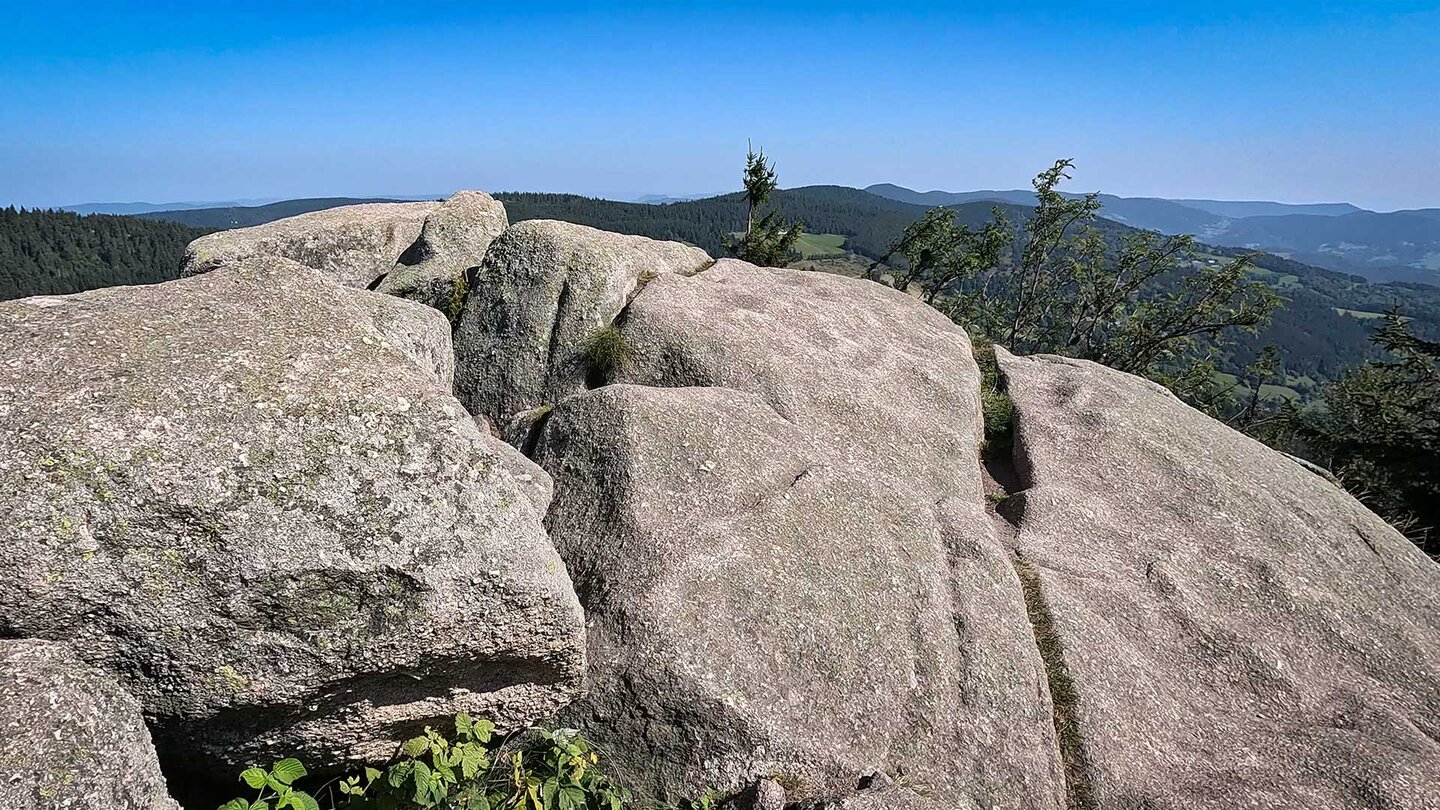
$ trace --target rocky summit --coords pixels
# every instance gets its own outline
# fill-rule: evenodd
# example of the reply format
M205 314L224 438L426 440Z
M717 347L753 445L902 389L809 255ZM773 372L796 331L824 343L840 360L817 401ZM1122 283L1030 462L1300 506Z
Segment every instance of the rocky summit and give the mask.
M1159 385L1084 361L994 351L1000 384L1014 404L1013 449L987 452L980 369L968 334L919 299L866 280L714 259L697 248L551 221L514 222L488 194L463 192L442 203L356 205L197 239L180 281L0 303L0 767L4 807L122 810L211 807L243 767L293 756L330 773L391 758L397 741L463 713L495 721L503 734L541 723L579 728L640 800L674 803L710 792L734 809L997 810L1440 807L1440 567L1330 479L1186 406Z

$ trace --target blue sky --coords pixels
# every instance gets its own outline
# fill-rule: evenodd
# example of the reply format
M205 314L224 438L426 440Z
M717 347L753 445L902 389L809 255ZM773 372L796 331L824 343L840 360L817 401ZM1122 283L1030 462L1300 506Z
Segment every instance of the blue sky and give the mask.
M711 192L736 188L747 137L776 158L782 185L896 183L922 189L1015 188L1058 156L1078 160L1075 188L1121 194L1351 202L1380 209L1440 205L1440 3L905 3L266 3L0 2L0 204L51 205L124 200L170 201L343 195L442 194L458 188L546 190L608 195Z

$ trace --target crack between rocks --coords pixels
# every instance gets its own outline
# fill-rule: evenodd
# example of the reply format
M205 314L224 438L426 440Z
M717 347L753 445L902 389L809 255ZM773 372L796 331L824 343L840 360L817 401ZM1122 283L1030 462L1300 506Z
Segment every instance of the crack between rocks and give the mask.
M1078 719L1078 694L1066 663L1064 649L1035 564L1025 558L1018 542L1025 516L1025 497L1032 484L1023 472L1034 468L1028 463L1017 463L1017 456L1024 454L1023 445L1014 435L1016 408L1010 403L1010 424L993 425L986 419L986 441L980 451L986 507L996 528L997 537L1014 554L1010 561L1020 583L1025 610L1044 669L1052 707L1052 717L1063 770L1067 810L1094 810L1098 807L1091 782L1092 771ZM1006 381L991 353L987 359L977 350L976 359L982 371L982 400L991 397L1006 397Z
M561 320L566 312L571 291L568 279L563 282L561 291L557 297L555 313L548 340L545 368L550 369L554 367L554 360L558 347Z

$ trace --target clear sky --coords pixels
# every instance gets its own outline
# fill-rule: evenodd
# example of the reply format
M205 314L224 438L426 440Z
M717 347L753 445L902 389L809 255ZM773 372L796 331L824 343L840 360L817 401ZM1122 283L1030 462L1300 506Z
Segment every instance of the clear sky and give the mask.
M776 158L782 185L895 183L922 189L1016 188L1058 156L1078 160L1074 189L1138 195L1352 202L1381 210L1440 205L1440 3L1215 2L1079 3L560 3L246 2L0 2L0 204L59 205L93 201L167 201L347 195L443 194L458 188L549 190L614 196L714 192L736 188L747 137Z

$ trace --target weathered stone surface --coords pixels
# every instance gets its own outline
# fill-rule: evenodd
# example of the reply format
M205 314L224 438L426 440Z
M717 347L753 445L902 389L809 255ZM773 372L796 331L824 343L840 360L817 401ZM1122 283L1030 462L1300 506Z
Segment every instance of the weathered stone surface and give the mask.
M546 716L572 697L583 672L583 619L563 566L543 532L539 512L510 472L509 449L481 434L451 394L373 326L374 313L321 273L281 259L259 259L177 282L0 303L0 543L8 558L0 573L0 627L5 635L72 640L80 657L116 675L152 717L159 745L192 761L212 759L229 766L294 754L313 764L390 756L397 736L463 709L512 725Z
M170 798L138 702L119 686L114 678L80 661L65 644L30 640L0 640L0 805L9 810L53 810L58 807L79 810L178 810L178 805Z
M1016 358L999 351L1000 367L1016 406L1016 456L1023 492L1008 513L1017 517L1020 551L1036 573L1077 698L1078 735L1094 806L1185 810L1201 807L1402 808L1440 807L1440 571L1419 550L1342 490L1283 456L1189 408L1155 384L1087 362L1051 357Z
M709 787L741 788L760 776L782 775L800 786L788 800L848 795L866 773L894 769L925 783L943 806L1061 807L1063 791L1050 708L1018 581L984 511L979 468L978 374L964 333L908 296L865 282L723 261L695 276L661 275L636 296L621 321L630 361L614 384L559 402L546 421L534 455L556 480L547 527L571 570L589 619L590 694L565 715L590 731L648 791L670 796Z
M418 239L399 258L395 266L375 289L380 292L419 302L444 312L452 320L458 317L468 291L468 271L479 266L490 243L508 227L508 219L503 205L485 193L477 191L459 191L427 215Z
M270 256L290 259L326 273L347 286L365 288L392 269L398 258L419 237L424 219L440 204L433 202L371 203L339 207L300 215L252 227L223 231L201 237L188 245L181 272L185 276L201 274L247 259Z
M369 313L375 329L380 332L386 342L403 352L424 369L430 370L443 389L449 390L453 387L455 366L450 324L444 315L425 305L377 292L350 289L344 291L354 303Z
M610 324L636 290L655 277L666 274L695 272L710 263L710 257L699 249L677 243L611 233L565 222L534 220L514 224L492 243L476 276L456 329L457 395L473 413L488 415L497 425L506 425L514 413L554 402L584 390L589 366L583 353L587 342L597 331Z
M722 259L704 272L688 277L669 275L654 279L625 311L623 334L630 356L616 380L658 386L718 386L753 392L784 418L844 450L847 456L920 500L968 496L980 486L976 450L983 432L978 405L978 374L965 333L932 308L887 287L832 274L758 267L733 259ZM963 508L979 511L980 498Z

